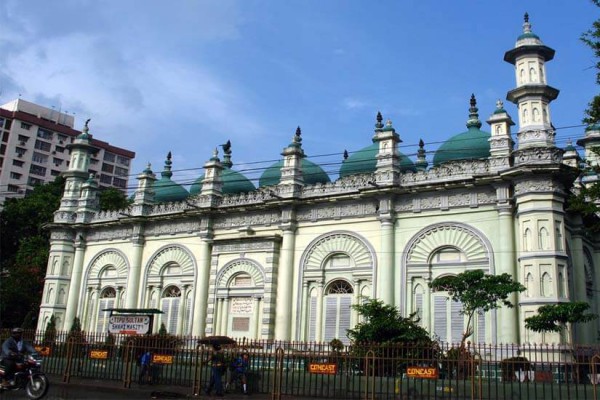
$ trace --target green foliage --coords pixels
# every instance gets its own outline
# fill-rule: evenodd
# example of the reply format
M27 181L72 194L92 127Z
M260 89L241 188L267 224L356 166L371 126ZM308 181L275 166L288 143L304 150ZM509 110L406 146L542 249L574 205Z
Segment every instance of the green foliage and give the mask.
M508 358L501 361L500 365L502 373L502 382L511 382L516 380L515 372L522 371L531 371L531 364L526 357L517 356L517 357Z
M398 342L407 343L427 343L431 342L429 333L423 328L417 324L419 321L415 313L406 318L401 316L400 312L395 306L384 304L381 300L375 299L370 299L360 304L351 306L362 316L363 322L358 323L353 329L348 330L348 337L355 343L365 342L376 343L393 343Z
M462 307L461 314L466 315L468 320L461 342L461 347L463 347L467 338L473 334L473 317L476 312L482 313L499 308L503 305L509 307L514 307L509 297L512 293L521 292L525 290L524 286L517 282L513 281L512 277L508 274L494 275L486 274L481 270L471 270L452 276L444 276L435 279L429 284L433 291L446 291L452 300L458 302L462 302Z
M344 347L344 345L342 341L336 338L333 338L329 343L330 348L335 352L340 352Z
M581 40L592 50L596 61L594 65L596 72L596 84L600 84L600 20L596 20L592 25L592 28L587 31L581 36ZM584 123L591 124L600 121L600 95L596 95L588 105L588 107L585 111L586 116L583 120ZM600 2L597 0L591 0L596 6L600 7Z
M50 345L54 343L57 335L56 322L54 314L52 314L46 326L44 333L43 341L44 345Z
M107 188L100 191L99 196L100 209L103 211L112 210L120 210L128 208L131 204L131 203L126 196L120 189L112 188Z
M168 334L167 331L166 327L164 323L161 323L161 325L158 332L158 335L164 336Z
M562 303L546 305L539 307L537 315L525 319L525 324L526 328L536 332L560 332L564 330L567 324L584 323L597 319L597 315L585 312L590 308L589 304L582 302L570 302L568 303Z

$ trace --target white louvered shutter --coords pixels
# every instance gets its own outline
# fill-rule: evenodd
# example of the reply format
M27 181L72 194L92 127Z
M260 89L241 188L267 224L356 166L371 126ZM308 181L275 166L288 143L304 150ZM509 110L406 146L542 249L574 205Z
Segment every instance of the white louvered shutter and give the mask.
M349 340L347 337L347 332L350 328L351 311L351 307L352 297L347 295L340 298L339 323L337 338L341 340L343 343L348 344Z
M335 296L327 296L326 299L325 322L325 325L323 341L329 342L331 340L336 337L337 329L337 321L338 301L339 297Z
M424 322L423 321L423 294L421 293L416 293L415 295L415 299L413 312L414 312L418 313L416 314L419 319L419 326L423 326Z
M170 313L168 321L169 321L167 328L168 332L172 334L176 334L177 329L177 325L179 310L180 299L181 298L177 297L171 299Z
M309 318L308 341L315 341L316 339L316 325L317 303L317 298L315 297L310 297Z
M440 341L445 342L448 340L447 334L447 302L446 297L442 296L434 296L434 331L435 335L439 337Z
M485 313L479 313L481 314L477 314L477 341L480 343L486 343L486 333L485 324L486 322Z
M464 331L464 315L460 314L462 307L462 303L460 302L451 301L451 342L460 342Z

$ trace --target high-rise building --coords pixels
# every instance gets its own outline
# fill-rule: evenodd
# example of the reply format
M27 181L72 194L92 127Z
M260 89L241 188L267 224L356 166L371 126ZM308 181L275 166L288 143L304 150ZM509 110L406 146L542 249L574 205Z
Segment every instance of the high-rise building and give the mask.
M0 105L0 205L9 197L22 197L36 185L51 181L69 167L69 146L81 132L74 128L74 116L19 99ZM100 187L115 187L123 190L127 188L131 161L136 156L133 152L96 139L91 139L92 151L88 172L94 174L98 178Z

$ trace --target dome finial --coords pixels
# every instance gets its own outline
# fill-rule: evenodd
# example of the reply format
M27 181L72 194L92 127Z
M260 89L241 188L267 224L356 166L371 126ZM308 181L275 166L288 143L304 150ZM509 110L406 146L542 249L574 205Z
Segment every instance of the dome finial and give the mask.
M530 33L531 31L531 25L529 21L529 15L527 12L524 15L523 33Z
M477 104L476 99L474 94L472 94L470 99L469 118L466 125L469 129L474 127L478 129L481 128L482 124L480 120L479 121L478 109L476 106Z
M229 139L225 144L223 144L219 145L223 148L224 159L222 163L222 165L226 168L230 168L234 165L231 161L231 153L232 155L231 147L231 143Z
M343 153L343 157L345 161L347 159L349 155L347 150L345 149Z
M380 129L384 127L383 122L382 124L383 118L381 112L378 111L377 116L376 118L377 122L375 125L375 128Z
M293 143L298 144L300 144L302 141L301 134L301 130L300 126L298 126L295 132L294 138L293 139Z
M170 150L167 155L165 163L163 173L162 171L161 176L167 178L171 178L172 176L171 167L172 163L171 158L172 158L172 154Z

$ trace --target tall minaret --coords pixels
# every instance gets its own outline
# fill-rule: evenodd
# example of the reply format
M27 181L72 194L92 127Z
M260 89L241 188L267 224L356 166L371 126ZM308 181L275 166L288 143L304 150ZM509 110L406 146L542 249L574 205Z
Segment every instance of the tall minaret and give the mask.
M545 67L545 63L553 59L555 51L544 45L538 36L532 32L527 12L524 17L523 32L517 39L515 47L505 53L504 60L515 66L517 87L507 93L507 99L517 105L518 109L519 130L517 134L517 150L521 150L536 147L555 147L555 131L552 126L550 114L549 103L558 97L559 91L547 84Z
M91 145L92 137L89 133L89 128L88 126L90 119L88 119L85 124L81 134L77 136L73 143L67 146L71 152L70 160L68 170L62 173L65 178L65 186L59 209L55 214L55 222L59 222L63 220L69 221L69 215L77 211L78 206L81 193L82 186L89 176L88 170L93 146Z

